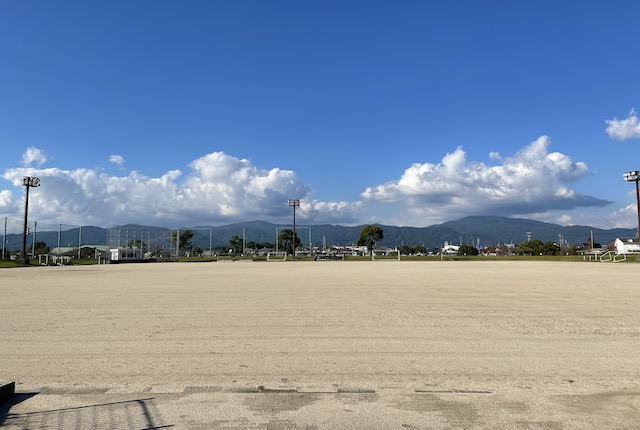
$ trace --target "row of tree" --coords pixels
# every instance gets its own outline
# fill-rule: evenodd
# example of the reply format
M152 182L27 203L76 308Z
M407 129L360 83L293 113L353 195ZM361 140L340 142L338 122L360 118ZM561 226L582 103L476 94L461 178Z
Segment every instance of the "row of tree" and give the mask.
M576 254L576 247L562 247L552 241L542 242L539 238L518 244L514 252L519 255L559 255L567 253ZM384 238L384 231L377 225L366 225L361 231L360 235L355 244L357 246L365 246L370 249L374 248L377 242ZM291 229L282 229L278 237L278 249L291 254L294 246L297 248L301 246L301 242L298 236ZM198 253L203 251L190 243L194 235L190 230L186 230L180 234L180 248ZM423 245L413 246L402 245L399 250L401 254L406 255L425 254L429 252ZM242 239L234 235L229 242L229 252L240 255L243 251ZM250 241L245 244L244 249L273 249L275 245L268 242L259 242ZM464 255L479 255L479 250L474 246L461 244L458 253ZM175 246L175 232L172 232L172 238ZM47 247L44 243L38 242L39 246Z
M50 253L50 247L44 242L40 241L36 241L35 243L28 245L26 250L27 254L38 255L42 255ZM12 252L8 249L4 248L4 255L2 255L2 249L0 249L0 259L8 259Z
M217 249L224 252L228 252L232 254L241 254L248 250L275 249L275 244L265 241L261 242L249 241L243 244L243 239L234 234L229 241L229 246L228 250L219 248ZM183 230L178 237L177 232L172 232L171 237L173 246L179 246L181 250L195 255L202 254L203 251L201 247L194 245L191 241L194 235L191 230ZM282 229L278 236L278 249L290 254L293 253L294 246L297 248L301 246L301 241L296 232L296 234L290 229Z
M562 252L561 247L557 244L553 242L549 241L544 243L539 239L533 239L533 240L519 244L516 249L516 253L520 255L560 255Z
M517 246L513 252L518 255L559 255L567 253L575 254L575 247L568 248L563 250L558 244L550 241L544 243L538 239L533 239L533 240L521 243ZM470 245L461 245L458 250L458 254L463 255L469 255L471 256L479 254L479 250L475 247ZM502 254L505 251L500 250Z
M229 252L233 254L241 254L247 249L259 250L262 249L275 249L274 244L267 242L259 242L250 241L244 244L242 239L238 236L233 236L229 241ZM278 239L277 248L282 251L292 254L294 250L300 247L302 243L296 232L290 229L284 229L279 232ZM373 248L377 242L381 240L384 236L383 231L380 227L372 225L368 225L363 228L359 237L355 244L358 246L366 246L369 248ZM177 232L172 232L172 241L175 246L179 245L180 249L197 254L202 253L202 249L192 244L191 240L194 236L192 230L184 230L178 237ZM414 252L426 252L426 249L416 247Z

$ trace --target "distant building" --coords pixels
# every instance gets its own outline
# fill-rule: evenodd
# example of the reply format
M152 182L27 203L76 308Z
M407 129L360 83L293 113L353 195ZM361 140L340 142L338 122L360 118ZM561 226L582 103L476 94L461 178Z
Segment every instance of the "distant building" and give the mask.
M640 239L636 238L616 238L614 242L615 249L617 254L640 254Z
M55 247L50 250L48 254L55 257L62 256L71 258L92 259L106 259L108 254L108 250L107 246L101 245L82 245L79 250L78 247Z
M144 258L142 250L137 248L111 248L110 251L110 261L113 263L123 262L142 261Z
M442 254L457 254L459 251L460 246L456 245L448 244L450 243L446 242L441 250Z

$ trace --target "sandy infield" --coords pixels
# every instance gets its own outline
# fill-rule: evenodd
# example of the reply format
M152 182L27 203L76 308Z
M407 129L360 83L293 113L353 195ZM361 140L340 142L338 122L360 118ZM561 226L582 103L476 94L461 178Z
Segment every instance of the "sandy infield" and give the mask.
M95 402L120 401L142 395L153 398L157 422L176 428L638 428L640 408L640 266L635 264L485 261L382 262L160 263L14 269L0 270L0 380L16 381L18 390L41 393L5 411L4 426L19 425L20 413Z

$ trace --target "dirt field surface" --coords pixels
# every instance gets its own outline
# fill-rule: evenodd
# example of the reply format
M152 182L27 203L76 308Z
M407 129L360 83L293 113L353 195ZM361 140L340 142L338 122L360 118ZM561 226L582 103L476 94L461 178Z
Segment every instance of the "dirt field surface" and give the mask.
M16 394L0 406L0 427L10 429L357 429L640 429L640 265L586 262L485 261L397 262L271 262L163 263L0 269L0 381L16 381Z

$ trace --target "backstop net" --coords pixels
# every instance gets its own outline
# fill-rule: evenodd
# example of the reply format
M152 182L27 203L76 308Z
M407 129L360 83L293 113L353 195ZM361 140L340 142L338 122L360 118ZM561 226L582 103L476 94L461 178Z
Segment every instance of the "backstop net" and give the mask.
M107 232L107 246L110 248L132 248L141 249L145 258L169 259L178 257L176 247L175 232L176 230L171 230L164 228L154 228L144 227L138 228L125 226L110 228Z

